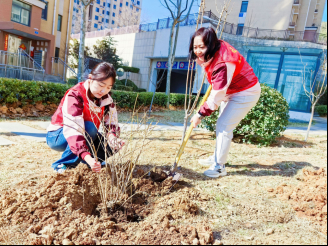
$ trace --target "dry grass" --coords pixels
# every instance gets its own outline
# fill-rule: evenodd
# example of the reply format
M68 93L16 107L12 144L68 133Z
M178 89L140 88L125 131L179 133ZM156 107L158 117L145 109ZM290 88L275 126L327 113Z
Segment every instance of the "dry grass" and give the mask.
M225 244L327 244L327 236L319 232L321 230L308 221L297 217L289 204L267 192L267 188L274 188L282 183L297 184L300 171L304 168L327 168L327 136L312 136L308 145L302 142L303 136L292 135L281 138L279 142L273 146L265 148L259 148L253 145L237 144L233 142L227 168L229 176L219 179L208 179L201 173L207 169L197 164L198 159L207 157L214 151L215 141L211 138L211 134L198 133L193 135L187 146L180 162L184 176L183 182L211 198L209 201L198 203L201 213L193 218L180 218L176 223L183 224L194 223L198 221L206 221L211 224L217 238ZM18 144L8 147L0 147L0 190L8 189L25 180L41 182L48 175L52 173L51 164L60 157L61 153L50 150L45 143L34 143L20 137L0 131L0 135ZM153 132L152 136L148 138L151 142L138 164L148 166L164 166L168 169L172 165L181 140L181 132ZM9 228L0 228L0 244L17 243L13 238L7 236ZM265 235L268 229L274 229L273 235Z

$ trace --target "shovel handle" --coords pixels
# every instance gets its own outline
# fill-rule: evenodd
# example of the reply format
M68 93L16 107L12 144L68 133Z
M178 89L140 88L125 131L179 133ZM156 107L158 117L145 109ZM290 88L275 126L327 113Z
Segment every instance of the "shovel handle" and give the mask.
M194 128L194 124L193 121L187 132L186 133L184 140L180 148L175 160L175 163L178 164L182 155L184 151L184 149L189 139ZM200 109L200 107L204 105L204 104L207 100L210 95L210 94L212 90L212 86L211 84L207 90L206 94L205 94L197 111L197 113Z

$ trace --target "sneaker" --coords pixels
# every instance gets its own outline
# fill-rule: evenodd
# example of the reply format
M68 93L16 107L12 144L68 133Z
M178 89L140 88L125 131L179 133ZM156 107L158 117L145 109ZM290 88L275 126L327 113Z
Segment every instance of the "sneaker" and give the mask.
M204 166L210 166L214 164L215 164L215 156L213 155L206 159L201 159L197 162L200 162L198 163Z
M60 166L59 164L55 170L57 173L62 174L66 171L67 168L64 164L60 164Z
M224 167L217 165L212 165L208 170L204 172L204 175L208 177L213 178L223 177L227 175L227 173L225 167Z

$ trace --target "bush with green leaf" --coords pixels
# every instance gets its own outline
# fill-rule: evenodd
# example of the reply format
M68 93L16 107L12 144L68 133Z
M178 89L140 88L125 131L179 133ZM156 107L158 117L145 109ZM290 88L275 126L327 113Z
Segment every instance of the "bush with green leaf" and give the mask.
M170 94L170 105L175 106L183 106L185 101L185 94L171 93ZM195 101L196 97L197 96L192 96L192 104Z
M119 68L123 68L125 72L138 73L139 73L140 69L138 68L133 67L125 66L120 65Z
M74 76L72 77L71 77L67 79L67 83L72 86L76 85L77 83L78 85L78 78Z
M44 102L59 103L62 98L66 92L70 87L69 85L66 85L54 83L41 82L31 81L25 81L21 80L4 78L0 78L0 103L4 104L7 103L14 103L19 101L23 103L28 103L26 102L35 103L40 101Z
M116 87L115 85L115 90L126 91L133 91L133 87L121 85L117 85Z
M279 137L286 129L289 123L289 106L285 98L276 90L262 84L261 86L262 90L260 99L258 103L241 122L234 131L234 136L242 138L244 142L248 143L257 144L261 146L267 146L273 143L277 137ZM219 109L209 117L204 118L201 126L213 132L215 132L217 120L219 116Z
M327 116L327 105L321 105L316 107L316 112L322 117L323 117Z
M149 92L140 92L142 93L123 91L114 91L116 90L112 91L112 97L119 107L133 109L136 103L136 107L145 106L150 106L153 95L153 93ZM167 97L164 93L156 93L155 96L153 104L159 106L164 106L166 105ZM137 98L137 103L136 101Z

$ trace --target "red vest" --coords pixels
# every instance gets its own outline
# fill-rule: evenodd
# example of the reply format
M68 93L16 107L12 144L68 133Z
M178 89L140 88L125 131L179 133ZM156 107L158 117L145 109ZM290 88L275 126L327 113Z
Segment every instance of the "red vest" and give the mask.
M73 90L77 91L82 95L84 104L83 117L84 121L87 121L94 122L94 123L98 130L100 125L104 114L104 107L100 108L101 107L97 107L98 111L99 109L99 113L90 110L89 101L88 103L86 88L85 90L84 83L86 82L82 82L67 91L54 115L53 114L51 124L55 125L59 125L63 127L63 115L62 111L63 105L65 100L69 100L70 99L66 98L68 93Z
M209 83L212 84L211 78L215 66L220 63L225 63L227 62L234 63L236 66L232 81L228 89L227 94L232 94L246 90L254 86L258 83L258 79L253 71L252 67L248 64L244 57L231 45L224 41L220 41L221 43L221 47L219 51L215 55L213 60L209 66L205 68L205 69Z

